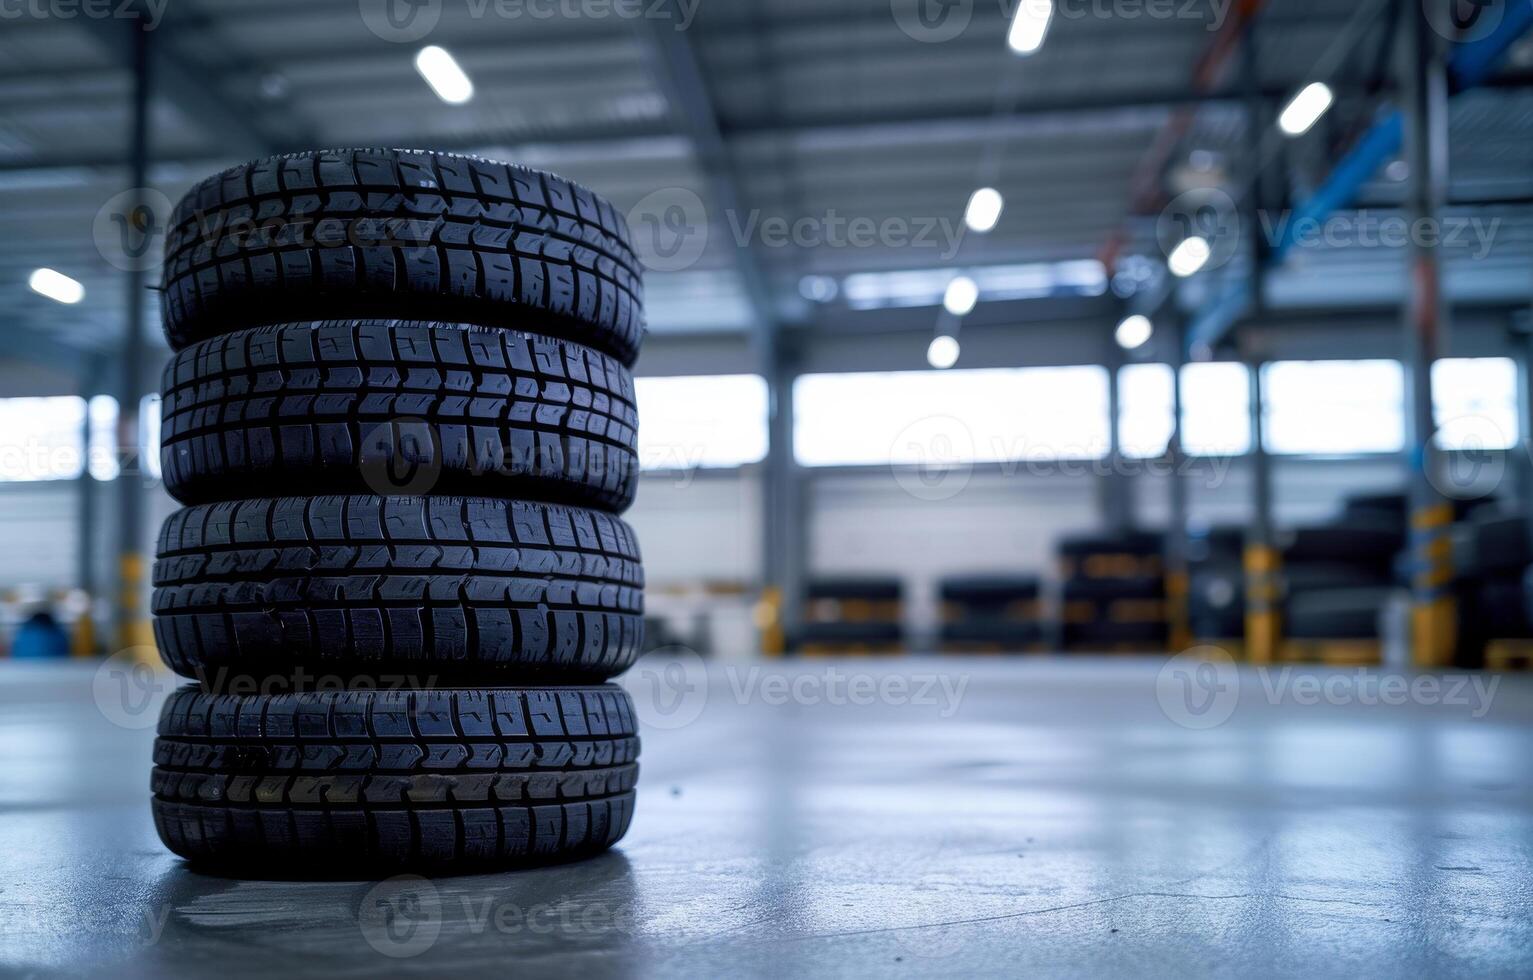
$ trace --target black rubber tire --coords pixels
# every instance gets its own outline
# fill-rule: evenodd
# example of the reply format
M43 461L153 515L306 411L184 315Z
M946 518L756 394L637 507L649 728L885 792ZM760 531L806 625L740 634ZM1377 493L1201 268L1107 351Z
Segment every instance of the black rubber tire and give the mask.
M266 158L223 171L194 187L173 210L166 237L163 290L167 336L174 350L228 330L306 319L376 316L431 318L516 328L566 337L603 350L632 366L644 331L640 270L623 216L597 194L549 173L473 157L425 151L370 148L311 151Z
M901 624L893 622L870 621L866 622L814 622L803 624L798 631L797 642L801 645L806 644L831 646L848 645L892 645L902 643L904 638Z
M642 647L643 574L634 533L620 518L600 512L520 501L454 497L384 497L355 495L256 499L190 507L172 514L163 525L154 572L154 630L163 659L177 673L220 687L219 676L280 676L300 669L342 677L400 673L462 683L507 676L558 681L604 679L627 669Z
M469 871L495 866L542 863L592 854L609 848L625 834L632 816L639 746L634 712L628 695L615 685L582 688L397 691L338 691L269 695L213 695L189 685L173 693L162 708L151 782L155 826L168 849L198 864L330 871L414 868Z
M162 469L168 492L185 504L277 494L294 485L313 493L381 493L470 492L595 506L620 512L632 502L637 474L635 398L631 373L613 359L578 344L518 332L415 321L347 320L283 325L240 331L195 344L171 359L163 375Z
M1307 563L1331 563L1387 569L1395 556L1406 544L1403 530L1391 525L1357 520L1345 525L1338 524L1292 529L1281 536L1281 552L1284 565Z
M1155 599L1165 597L1165 579L1160 576L1145 576L1106 578L1091 578L1083 576L1074 576L1063 582L1061 594L1064 601L1100 601L1105 602L1120 599Z
M978 618L941 623L938 634L939 643L945 646L994 646L1013 651L1022 650L1043 642L1043 628L1040 622Z
M1036 600L1040 594L1040 578L1034 575L984 575L980 576L955 576L943 579L938 584L939 600L980 608L1003 607L1014 602L1026 602Z
M1374 639L1380 636L1380 613L1394 592L1388 587L1363 587L1307 592L1292 596L1286 603L1283 612L1284 635L1296 639Z
M903 582L897 578L874 577L838 578L813 578L805 584L805 598L809 600L832 600L899 601L903 594Z

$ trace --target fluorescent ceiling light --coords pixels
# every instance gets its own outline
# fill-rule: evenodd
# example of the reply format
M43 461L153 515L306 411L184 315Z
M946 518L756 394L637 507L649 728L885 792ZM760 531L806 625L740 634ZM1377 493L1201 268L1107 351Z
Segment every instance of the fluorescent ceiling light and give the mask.
M1136 314L1125 318L1117 327L1115 333L1115 339L1119 346L1127 350L1132 350L1140 347L1148 341L1153 334L1153 324L1146 316Z
M1194 236L1184 240L1173 250L1168 260L1168 266L1171 272L1178 277L1185 278L1194 274L1206 264L1211 256L1211 249L1206 239Z
M930 342L927 353L927 359L930 366L935 369L943 370L953 367L959 358L960 346L956 338L948 335L938 335Z
M86 294L83 285L75 279L49 268L40 268L31 273L28 282L29 287L35 292L62 304L75 304L80 302Z
M959 317L965 316L973 310L978 301L978 288L974 280L966 276L957 276L949 282L944 293L943 305L950 314Z
M1331 89L1325 83L1315 82L1302 89L1281 112L1278 122L1283 132L1290 136L1298 136L1308 131L1325 113L1333 103L1334 97Z
M1053 0L1016 0L1017 6L1008 34L1007 43L1013 52L1023 55L1032 54L1042 46L1053 16Z
M474 85L450 53L439 46L431 45L421 49L415 59L415 67L439 98L450 104L464 104L474 96Z
M967 205L963 220L967 227L974 231L982 234L990 231L996 226L1004 206L1002 195L992 187L983 187L974 191Z

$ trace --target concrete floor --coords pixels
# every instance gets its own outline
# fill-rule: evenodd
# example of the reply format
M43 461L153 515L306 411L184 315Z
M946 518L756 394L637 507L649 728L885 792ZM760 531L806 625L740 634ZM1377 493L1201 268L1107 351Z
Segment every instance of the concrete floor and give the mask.
M1318 705L1292 675L1161 673L1157 661L909 659L716 668L643 664L627 678L655 730L646 730L638 818L617 851L584 863L518 873L390 883L237 881L194 874L158 845L148 814L151 731L133 729L146 715L88 666L0 667L0 972L22 974L373 976L382 973L536 975L1157 975L1529 975L1533 968L1533 690L1528 676L1506 676L1479 718L1483 691L1418 693L1417 700L1467 703L1372 705L1351 672L1333 672Z

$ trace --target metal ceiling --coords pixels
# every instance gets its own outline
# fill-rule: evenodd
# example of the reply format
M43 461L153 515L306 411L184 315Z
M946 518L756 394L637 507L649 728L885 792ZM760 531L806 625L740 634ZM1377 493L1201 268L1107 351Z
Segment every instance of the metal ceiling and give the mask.
M1247 98L1274 109L1303 82L1355 7L1341 0L1270 0L1254 22L1260 50L1254 93L1231 71L1206 93L1194 86L1192 72L1232 9L1228 0L1183 0L1168 6L1062 2L1044 49L1024 60L1005 49L1009 3L959 0L968 25L949 40L934 41L908 18L916 0L758 0L630 3L592 0L425 0L438 19L428 36L397 44L369 28L381 3L359 0L171 0L156 34L151 180L172 201L199 177L253 155L308 146L369 145L429 146L476 152L555 170L601 191L627 212L646 200L702 200L709 237L694 263L646 275L652 331L748 331L765 320L832 330L845 307L803 298L802 277L1093 259L1122 227L1123 253L1163 260L1154 215L1133 216L1132 177L1176 110L1193 110L1164 171L1165 189L1239 183L1247 174ZM53 15L6 20L0 28L0 313L23 354L54 348L111 352L124 326L122 275L95 244L98 213L124 183L130 79L115 42L123 22ZM1450 281L1476 297L1528 297L1533 257L1533 90L1521 87L1533 70L1533 48L1522 46L1493 85L1454 102L1454 196L1469 205L1485 199L1503 221L1487 256L1450 255ZM1338 105L1313 132L1286 145L1275 173L1293 195L1314 184L1390 91L1381 22L1337 72ZM1279 275L1274 302L1344 304L1353 295L1373 304L1400 295L1399 257L1374 248L1311 250ZM778 244L752 234L744 261L736 240L774 215L823 238L851 219L931 233L921 242ZM475 81L477 96L464 107L438 102L410 63L421 43L447 46ZM982 179L1003 191L1007 211L995 232L951 243L968 195ZM46 264L83 282L87 299L67 308L29 292L26 275ZM662 32L676 33L695 64L701 92L678 91L663 68L678 52ZM1364 190L1368 206L1389 212L1400 191L1384 178ZM665 12L648 22L619 12ZM635 227L641 252L651 229Z

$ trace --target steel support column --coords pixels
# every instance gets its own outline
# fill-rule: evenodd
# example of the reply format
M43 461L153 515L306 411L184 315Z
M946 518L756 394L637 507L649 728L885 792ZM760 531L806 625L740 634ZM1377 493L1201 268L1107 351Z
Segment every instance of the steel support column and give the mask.
M1184 470L1187 457L1183 450L1182 420L1183 416L1182 381L1184 361L1184 346L1180 313L1173 308L1167 315L1162 328L1167 336L1171 353L1172 389L1172 433L1166 450L1169 467L1169 518L1166 539L1166 586L1170 643L1174 651L1186 650L1193 642L1190 624L1188 548L1188 489Z
M1410 536L1412 579L1412 661L1420 668L1446 667L1453 663L1457 628L1455 604L1450 590L1453 576L1450 531L1454 510L1434 483L1432 443L1435 428L1431 379L1432 365L1439 356L1449 324L1442 289L1442 256L1435 236L1412 236L1404 327L1404 358L1407 376L1407 457L1411 497ZM1448 74L1440 37L1431 28L1422 9L1414 5L1408 9L1399 62L1405 96L1405 145L1411 180L1407 209L1413 227L1426 227L1438 222L1446 195L1448 143Z
M1253 496L1252 514L1243 558L1246 584L1246 658L1255 663L1270 663L1275 660L1281 639L1280 598L1281 568L1280 555L1275 545L1271 459L1265 447L1264 389L1261 363L1254 361L1249 364L1250 383L1251 473Z
M1125 475L1123 463L1120 376L1124 360L1122 351L1109 335L1104 363L1108 376L1109 443L1104 472L1099 481L1099 501L1104 527L1114 533L1125 531L1133 525L1133 505L1129 483Z
M99 531L98 482L91 473L89 462L91 423L89 401L104 389L107 373L103 357L91 356L85 362L80 393L88 406L83 422L82 440L87 456L77 483L77 511L78 533L75 584L86 599L87 604L72 638L72 652L79 657L98 653L94 618L98 596L98 581L96 565L97 546Z
M777 342L765 354L769 392L768 451L763 468L762 568L764 573L762 610L763 652L776 655L789 650L801 619L807 539L803 480L793 455L793 382L797 373L793 357Z
M143 549L147 500L142 481L125 472L117 478L118 515L117 542L118 566L117 607L114 619L115 641L119 649L152 643L144 600L146 564ZM118 446L125 456L139 445L139 412L143 383L146 277L135 263L125 274L126 325L120 355ZM134 214L146 206L144 195L148 182L151 72L150 65L150 32L142 19L127 21L132 37L133 84L131 114L129 185L137 197L127 213Z

